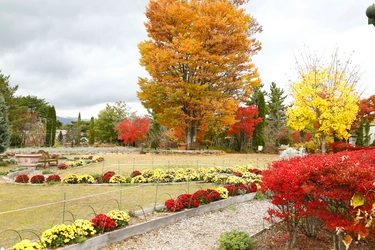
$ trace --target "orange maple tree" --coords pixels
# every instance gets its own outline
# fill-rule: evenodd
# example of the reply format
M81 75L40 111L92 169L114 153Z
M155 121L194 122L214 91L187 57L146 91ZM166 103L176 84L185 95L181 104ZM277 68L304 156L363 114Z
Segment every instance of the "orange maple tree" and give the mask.
M245 101L249 98L253 88L259 85L260 81L257 69L251 61L251 56L257 53L261 48L260 42L251 37L262 29L255 20L239 6L248 1L240 0L191 0L187 1L167 0L150 0L145 13L148 20L145 24L148 35L150 39L142 42L138 45L141 56L140 63L149 73L150 78L139 78L140 90L137 94L145 108L152 110L155 119L158 123L170 128L182 128L185 132L186 143L194 142L197 138L209 125L216 124L224 128L235 123L235 114L240 103Z

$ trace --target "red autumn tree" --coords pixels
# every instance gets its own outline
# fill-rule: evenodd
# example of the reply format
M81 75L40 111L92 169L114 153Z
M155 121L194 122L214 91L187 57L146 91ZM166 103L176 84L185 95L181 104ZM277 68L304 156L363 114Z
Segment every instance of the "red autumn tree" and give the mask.
M149 126L151 123L150 119L143 117L144 118L137 117L134 121L126 120L122 122L118 125L118 139L122 140L126 143L132 143L138 140L144 139L146 137L149 130Z
M362 99L361 99L358 104L359 107L356 119L353 123L351 127L352 130L357 130L359 127L361 121L364 122L367 120L370 122L375 119L375 95L373 95L368 98Z
M234 138L236 142L235 144L235 148L241 152L243 150L243 146L246 141L246 139L249 139L252 135L256 125L261 122L262 122L262 118L258 117L258 109L256 105L250 105L252 106L244 107L238 107L237 113L235 117L237 121L236 123L232 125L230 130L227 131L227 134L234 135Z

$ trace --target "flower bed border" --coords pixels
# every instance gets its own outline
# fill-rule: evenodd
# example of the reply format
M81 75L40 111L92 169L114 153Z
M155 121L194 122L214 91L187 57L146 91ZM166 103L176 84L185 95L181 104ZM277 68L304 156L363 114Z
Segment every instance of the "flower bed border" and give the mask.
M153 220L138 224L129 226L125 228L99 235L89 239L82 243L70 245L64 247L59 249L69 250L97 249L112 243L117 242L136 235L142 234L157 228L169 225L178 221L184 219L199 215L224 208L234 204L246 202L254 199L256 192L247 194L236 196L229 197L229 198L213 202L209 204L202 205L196 208L188 209L178 212L173 213L167 216ZM152 212L155 209L151 209Z

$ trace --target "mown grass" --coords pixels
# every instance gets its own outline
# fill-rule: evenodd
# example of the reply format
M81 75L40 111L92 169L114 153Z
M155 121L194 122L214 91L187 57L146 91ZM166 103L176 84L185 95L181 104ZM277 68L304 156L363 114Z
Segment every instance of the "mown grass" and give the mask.
M128 212L152 207L162 204L169 198L173 198L182 193L190 193L200 189L204 189L215 186L213 184L205 183L161 184L125 185L100 185L86 184L75 185L57 184L53 185L43 184L39 185L19 184L6 184L0 181L0 230L0 247L8 248L20 241L20 238L36 239L45 230L63 222L68 223L77 219L91 219L95 214L108 212L113 209L121 209ZM230 155L232 154L207 156L151 155L143 155L109 154L104 156L105 161L100 163L87 165L82 167L69 168L65 170L58 170L56 166L48 169L62 176L69 174L100 174L110 170L119 174L128 175L135 169L142 171L147 168L159 168L165 170L169 168L193 168L217 166L225 167L250 164L256 167L265 167L278 156L260 155ZM11 166L9 170L15 169Z

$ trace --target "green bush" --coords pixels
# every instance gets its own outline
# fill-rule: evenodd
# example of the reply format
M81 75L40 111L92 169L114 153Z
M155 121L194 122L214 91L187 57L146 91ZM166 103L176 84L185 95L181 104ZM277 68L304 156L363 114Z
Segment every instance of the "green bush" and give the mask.
M249 234L245 232L234 230L233 231L222 233L219 240L220 244L218 250L252 250L254 247L257 241L249 236Z

